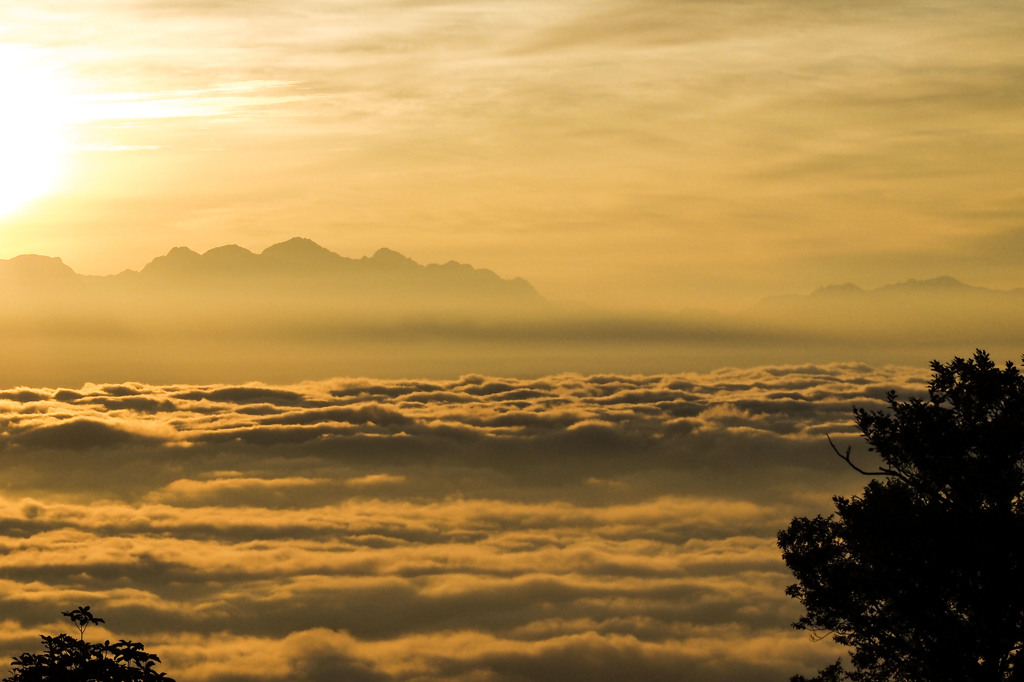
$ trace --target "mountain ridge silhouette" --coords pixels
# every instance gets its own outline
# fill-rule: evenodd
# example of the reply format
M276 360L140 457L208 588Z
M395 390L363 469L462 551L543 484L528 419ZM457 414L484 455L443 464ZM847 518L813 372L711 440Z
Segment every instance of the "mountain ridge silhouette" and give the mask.
M917 279L913 278L869 288L865 288L851 282L821 286L808 293L774 295L763 298L756 304L755 308L795 302L822 302L857 299L879 301L909 296L949 296L1010 297L1024 295L1024 288L999 289L968 284L947 274L927 279Z
M606 310L545 300L522 278L504 279L492 271L454 262L423 265L387 247L357 259L336 254L307 239L295 238L254 253L235 244L200 252L177 246L139 269L101 276L77 274L59 258L28 254L0 261L0 283L7 295L0 316L7 353L0 360L0 380L9 385L102 381L297 381L334 376L457 376L469 373L645 372L665 369L846 360L900 362L976 348L1017 348L1024 329L1024 290L1003 291L969 286L951 278L904 282L872 290L841 284L804 295L769 299L761 307L739 312L652 313Z
M924 338L947 339L979 347L1016 338L1020 331L1019 312L1024 310L1024 288L997 289L966 284L950 275L921 280L912 279L868 289L850 283L821 287L807 294L774 296L763 299L743 314L744 319L767 328L785 328L820 337L878 339L885 343L905 343L907 339Z
M306 238L297 237L269 246L258 254L235 244L219 246L200 253L183 246L175 247L140 268L103 276L78 274L58 257L27 254L0 261L0 283L30 298L60 289L69 300L93 297L120 301L137 295L164 298L202 298L207 300L252 297L279 300L296 297L308 305L311 299L362 305L415 306L457 308L462 305L535 306L546 302L525 278L502 278L491 270L457 262L423 265L394 250L381 248L371 256L354 259L337 254Z

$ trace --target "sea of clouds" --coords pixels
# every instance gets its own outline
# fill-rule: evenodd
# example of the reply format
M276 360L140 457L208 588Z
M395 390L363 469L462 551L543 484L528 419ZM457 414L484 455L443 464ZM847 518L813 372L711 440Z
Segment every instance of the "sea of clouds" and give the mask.
M783 593L791 578L780 558L774 535L794 516L829 512L833 493L854 494L865 481L833 455L825 434L870 466L871 456L852 423L852 407L881 408L890 388L904 396L923 393L928 376L918 369L833 364L720 370L706 374L555 376L532 379L468 376L448 381L345 379L287 385L150 385L136 383L0 390L0 454L5 472L0 493L0 657L36 648L39 634L59 630L59 612L87 603L108 623L90 636L141 640L164 660L162 669L182 682L232 682L301 680L498 682L588 680L780 681L834 660L840 651L791 628L800 606Z

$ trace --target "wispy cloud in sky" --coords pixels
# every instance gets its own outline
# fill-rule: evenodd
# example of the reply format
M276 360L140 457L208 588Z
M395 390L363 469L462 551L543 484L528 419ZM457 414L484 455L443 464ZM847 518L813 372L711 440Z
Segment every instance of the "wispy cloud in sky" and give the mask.
M969 7L953 2L826 5L788 1L496 2L302 2L285 3L50 3L0 12L4 40L36 47L73 76L98 117L125 116L117 128L98 121L77 131L84 147L159 147L158 154L82 157L64 192L4 229L10 242L71 258L86 271L108 271L139 264L137 248L160 252L171 242L203 249L234 240L253 248L302 232L341 252L360 256L386 244L424 260L456 258L526 277L556 297L662 307L811 288L837 280L882 285L898 263L901 278L948 274L995 286L1018 285L1015 247L994 255L977 238L1012 240L1019 223L1022 114L1020 16L1012 2ZM161 244L137 235L159 215Z
M286 82L261 81L225 83L203 90L172 91L157 93L112 93L99 96L84 97L78 102L69 103L78 122L87 123L110 121L134 122L149 119L203 117L228 117L243 115L242 110L252 107L271 107L308 98L301 95L275 93L295 84Z

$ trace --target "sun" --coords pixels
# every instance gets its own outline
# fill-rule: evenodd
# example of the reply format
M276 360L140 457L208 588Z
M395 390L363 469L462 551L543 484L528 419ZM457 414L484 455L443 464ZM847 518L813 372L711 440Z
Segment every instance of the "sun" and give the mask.
M29 201L47 193L54 185L60 173L65 152L66 118L68 107L67 92L61 88L61 79L54 69L46 67L41 59L29 48L16 45L0 45L0 161L0 216L7 214Z

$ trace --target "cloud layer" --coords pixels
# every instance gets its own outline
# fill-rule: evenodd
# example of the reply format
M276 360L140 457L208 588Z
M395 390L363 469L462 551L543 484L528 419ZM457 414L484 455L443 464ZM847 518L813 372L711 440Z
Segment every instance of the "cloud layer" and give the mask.
M92 384L75 389L18 388L0 392L0 428L5 476L0 503L0 603L8 620L0 646L12 654L35 646L35 633L51 630L58 611L86 602L107 620L114 635L138 638L163 657L166 671L179 679L218 682L246 680L619 680L777 680L835 658L835 651L787 628L798 610L782 592L788 581L773 536L794 514L826 512L830 494L855 490L863 482L830 455L823 434L851 444L850 405L877 406L887 389L919 393L925 378L916 372L838 364L671 375L560 375L527 380L470 375L451 381L334 380L285 386Z

